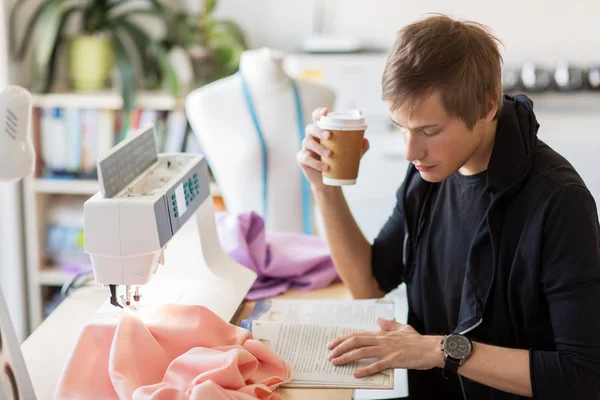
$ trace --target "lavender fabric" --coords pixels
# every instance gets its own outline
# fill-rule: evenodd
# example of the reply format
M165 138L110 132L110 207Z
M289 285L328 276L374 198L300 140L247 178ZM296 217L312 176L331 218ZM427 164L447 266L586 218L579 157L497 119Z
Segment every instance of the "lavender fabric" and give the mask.
M325 287L340 279L333 264L327 244L324 239L317 236L280 232L266 233L264 220L254 212L238 214L232 214L225 212L216 213L217 229L222 248L235 261L253 270L258 274L258 278L246 297L248 301L273 296L284 292L290 289L311 290Z

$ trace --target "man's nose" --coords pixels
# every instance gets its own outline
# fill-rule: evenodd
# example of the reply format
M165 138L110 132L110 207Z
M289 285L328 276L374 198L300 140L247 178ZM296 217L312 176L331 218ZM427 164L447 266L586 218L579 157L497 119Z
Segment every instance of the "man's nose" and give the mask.
M405 159L410 162L413 162L425 158L426 153L426 149L424 144L422 140L416 135L409 131L404 134L404 138L406 147L405 154Z

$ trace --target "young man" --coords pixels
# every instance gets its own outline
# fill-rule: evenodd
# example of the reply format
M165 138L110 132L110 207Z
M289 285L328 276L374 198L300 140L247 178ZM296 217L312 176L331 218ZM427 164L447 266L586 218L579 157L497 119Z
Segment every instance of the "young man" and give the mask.
M329 134L310 124L298 161L310 182L324 219L326 235L336 266L344 282L355 298L379 297L406 281L409 307L408 325L379 320L380 332L355 334L332 341L330 359L335 366L363 358L379 357L379 361L355 374L362 377L386 368L408 368L411 399L514 399L533 396L538 399L591 399L600 397L600 235L596 204L580 177L567 161L536 137L538 127L531 101L524 96L503 96L501 88L501 59L495 38L480 24L456 21L444 16L434 16L402 28L388 59L383 78L383 99L389 103L391 120L400 127L406 143L406 158L412 163L397 194L397 206L373 244L368 243L355 223L340 188L322 185L321 173L327 166L319 159L332 153L318 142ZM316 110L312 117L316 122L327 110Z

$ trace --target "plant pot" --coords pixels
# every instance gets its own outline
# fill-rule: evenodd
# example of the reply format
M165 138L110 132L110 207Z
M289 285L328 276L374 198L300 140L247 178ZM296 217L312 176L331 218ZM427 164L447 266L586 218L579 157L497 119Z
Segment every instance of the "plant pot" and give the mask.
M69 49L69 77L73 89L80 91L89 91L98 90L106 87L109 83L110 73L114 63L113 41L110 35L99 34L95 35L80 36L72 39Z

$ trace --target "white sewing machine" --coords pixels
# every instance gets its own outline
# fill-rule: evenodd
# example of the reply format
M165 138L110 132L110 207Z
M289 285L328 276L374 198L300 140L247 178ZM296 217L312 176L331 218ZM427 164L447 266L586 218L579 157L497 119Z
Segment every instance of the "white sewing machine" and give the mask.
M153 125L142 129L112 149L110 153L97 163L101 190L84 204L84 219L85 251L91 256L95 281L109 286L112 306L135 308L161 303L197 304L206 306L226 320L232 319L256 278L256 273L234 262L223 252L217 236L212 198L209 189L209 176L204 156L184 153L158 154ZM150 279L165 260L167 264L155 279ZM179 231L186 231L186 237L176 238L170 242ZM182 229L187 220L192 220L189 227L198 229ZM164 252L169 242L169 251Z

